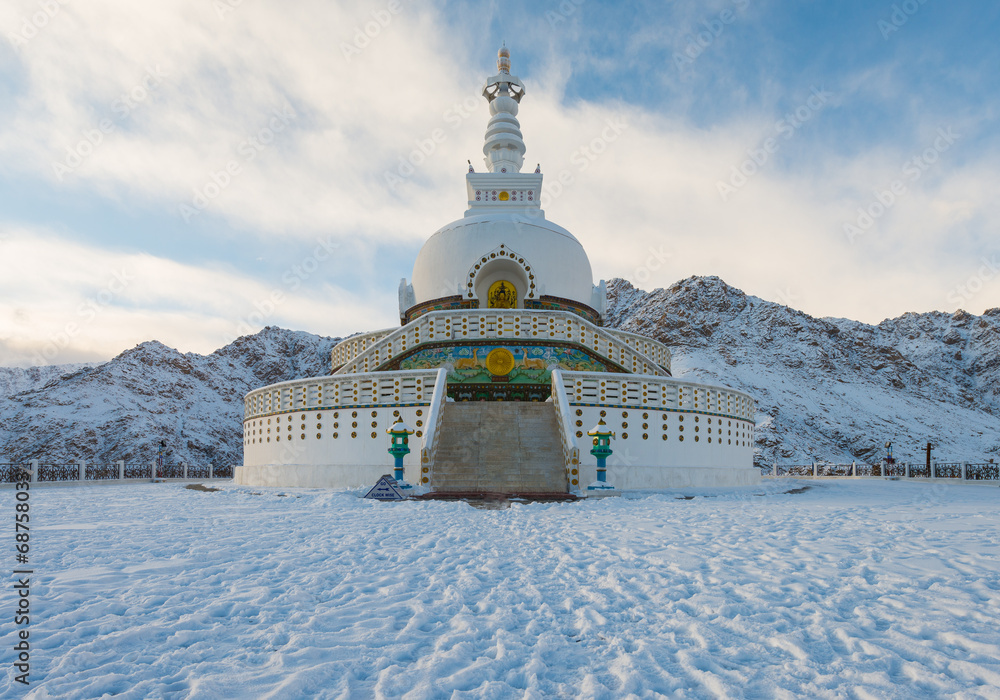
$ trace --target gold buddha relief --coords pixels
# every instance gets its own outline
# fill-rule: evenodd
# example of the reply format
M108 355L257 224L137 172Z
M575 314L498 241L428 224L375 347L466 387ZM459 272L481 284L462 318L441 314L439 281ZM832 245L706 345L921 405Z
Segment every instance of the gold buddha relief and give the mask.
M491 285L488 292L488 308L509 309L517 308L517 291L513 284L507 281L501 280Z

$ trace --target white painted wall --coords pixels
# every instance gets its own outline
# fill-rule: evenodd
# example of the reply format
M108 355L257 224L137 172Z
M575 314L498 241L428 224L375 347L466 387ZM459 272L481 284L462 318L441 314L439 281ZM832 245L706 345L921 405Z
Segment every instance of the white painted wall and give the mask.
M385 406L342 407L293 411L264 418L245 421L244 466L235 468L234 479L236 483L258 485L293 486L332 486L339 487L371 485L381 475L392 472L394 460L388 452L390 437L385 431L397 420L393 411L399 411L401 419L420 432L410 437L411 453L403 458L407 481L418 484L420 476L420 449L428 415L430 400L426 404L405 407ZM286 477L297 483L281 481ZM254 435L253 430L264 431Z
M608 460L607 482L621 489L654 489L693 486L731 486L760 483L760 472L753 465L753 423L747 420L709 416L692 412L582 406L570 403L570 416L572 427L583 435L576 438L580 453L580 486L584 488L597 479L596 460L590 453L592 439L585 434L599 422L602 409L606 412L605 421L616 434L611 443L613 454Z

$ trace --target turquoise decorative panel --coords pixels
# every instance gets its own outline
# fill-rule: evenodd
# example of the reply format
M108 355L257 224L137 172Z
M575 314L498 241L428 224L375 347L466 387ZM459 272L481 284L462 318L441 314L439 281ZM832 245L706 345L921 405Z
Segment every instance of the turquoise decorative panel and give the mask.
M399 362L393 369L412 370L444 367L448 369L447 382L452 383L466 383L481 384L495 382L514 384L548 384L551 379L551 370L557 368L573 371L604 372L620 372L621 368L600 360L577 347L554 345L543 345L482 344L477 345L422 347ZM513 368L506 375L498 376L489 371L486 360L490 353L500 347L512 354L514 359Z

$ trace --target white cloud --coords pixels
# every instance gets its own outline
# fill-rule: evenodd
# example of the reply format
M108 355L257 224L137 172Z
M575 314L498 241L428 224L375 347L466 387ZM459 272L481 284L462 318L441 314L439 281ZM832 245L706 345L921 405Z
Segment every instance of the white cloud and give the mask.
M269 284L217 267L187 265L141 253L130 253L84 246L43 231L1 228L3 241L0 245L0 294L6 303L0 318L0 339L8 356L0 358L2 365L51 364L106 359L144 340L155 339L184 351L211 352L240 335L256 331L265 325L277 325L324 334L347 334L376 321L389 326L393 319L392 298L366 299L330 284L305 286L308 281L321 278L330 254L320 245L310 248L296 269Z
M253 238L287 238L307 256L317 236L359 240L376 262L383 251L419 241L463 212L465 160L482 170L481 145L488 114L478 88L494 66L478 64L479 47L461 42L434 8L404 3L358 54L343 51L384 6L310 1L283 7L243 2L220 19L214 3L192 1L150 5L111 0L66 4L32 39L16 49L22 88L0 124L0 159L9 173L43 179L54 192L76 190L154 210L183 226L179 206L214 182L229 180L207 208ZM694 274L716 274L749 292L795 305L810 313L877 321L909 310L952 309L961 304L977 312L998 303L1000 279L984 280L974 296L953 294L991 256L1000 216L995 196L1000 180L995 152L974 153L961 141L852 245L842 226L872 201L872 191L899 177L900 164L926 147L940 123L929 117L916 142L863 150L852 144L821 147L825 116L821 110L727 202L716 185L770 134L781 113L734 113L709 130L625 103L564 100L575 57L555 57L544 67L524 65L512 40L514 69L529 85L520 115L529 168L541 161L550 191L563 170L574 179L547 207L549 217L573 231L587 248L598 277L624 276L649 289ZM148 337L200 351L212 350L271 290L271 284L241 273L79 245L19 231L5 245L49 273L43 283L12 268L17 285L4 297L3 335L27 357L75 317L79 304L98 293L118 265L127 263L146 275L63 349L63 356L107 356ZM385 270L379 299L360 299L332 288L327 299L302 291L272 321L327 334L369 329L375 319L394 319L397 272ZM901 94L896 71L875 66L844 81L838 101L871 99L872 93ZM58 178L52 168L106 118L115 126L73 171ZM296 114L269 144L248 157L247 142L286 107ZM16 27L39 6L29 0L0 8L0 26ZM602 136L611 120L628 125L592 162L580 151ZM391 189L384 176L419 160L413 176ZM691 4L692 22L705 12ZM221 175L233 161L240 172ZM125 115L121 95L132 98Z

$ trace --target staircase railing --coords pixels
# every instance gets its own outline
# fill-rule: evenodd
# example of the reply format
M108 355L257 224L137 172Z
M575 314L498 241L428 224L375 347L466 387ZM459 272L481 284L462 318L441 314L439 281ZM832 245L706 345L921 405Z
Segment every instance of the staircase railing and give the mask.
M556 414L567 481L575 492L579 489L580 451L575 439L570 416L570 408L561 369L552 370L551 385L552 401Z
M438 437L443 416L445 403L447 398L447 370L442 368L438 370L428 412L428 417L421 450L421 484L429 484L439 441Z

